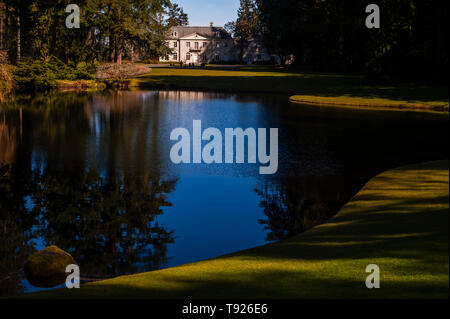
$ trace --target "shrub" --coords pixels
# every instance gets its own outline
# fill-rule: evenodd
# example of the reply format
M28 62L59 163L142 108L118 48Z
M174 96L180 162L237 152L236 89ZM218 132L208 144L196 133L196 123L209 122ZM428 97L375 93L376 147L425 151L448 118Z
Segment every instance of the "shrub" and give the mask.
M4 102L6 100L12 95L13 95L15 87L16 86L11 74L10 67L8 64L6 52L0 51L0 102Z
M129 63L122 64L120 65L112 63L106 63L99 66L96 73L96 78L102 80L120 80L136 76L150 72L150 69L142 65L133 64Z
M168 62L162 62L158 60L160 59L156 58L150 58L148 59L143 59L136 61L136 63L147 64L165 64Z
M83 79L88 80L95 79L94 75L96 72L98 65L94 63L93 63L82 62L78 63L76 67L75 74L77 79Z
M53 56L49 61L34 60L23 61L18 63L13 72L13 78L17 81L20 90L24 91L33 90L45 90L56 86L58 80L67 80L71 81L80 80L86 80L95 78L90 72L92 68L86 64L80 64L80 67L76 69L69 67L60 60Z
M13 74L13 78L17 81L20 90L27 90L37 88L42 89L46 89L56 85L56 76L44 63L36 61L30 61L28 62L19 62L14 69Z

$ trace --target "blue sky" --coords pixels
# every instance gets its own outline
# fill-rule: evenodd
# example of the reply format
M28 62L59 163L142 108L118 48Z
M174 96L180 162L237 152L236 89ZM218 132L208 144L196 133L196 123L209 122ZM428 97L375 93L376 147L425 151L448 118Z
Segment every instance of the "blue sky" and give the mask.
M183 11L189 15L189 24L192 26L207 26L210 22L214 22L214 25L219 26L223 26L227 22L236 20L240 1L238 0L172 0L185 10Z

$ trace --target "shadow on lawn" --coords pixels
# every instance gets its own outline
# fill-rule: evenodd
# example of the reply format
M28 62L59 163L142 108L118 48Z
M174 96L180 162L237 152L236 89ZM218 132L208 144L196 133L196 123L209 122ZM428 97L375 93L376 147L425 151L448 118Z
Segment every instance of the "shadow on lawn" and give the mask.
M328 222L292 239L221 257L207 261L157 272L122 278L83 287L78 291L61 290L50 294L58 297L109 298L260 298L448 298L449 285L448 278L449 263L448 246L448 161L435 162L432 170L424 170L429 164L414 166L386 172L373 180L341 210L340 214ZM365 287L365 267L373 262L381 268L381 289L370 290ZM436 182L433 188L422 187L424 181L428 186L432 181ZM401 184L398 188L392 186Z
M242 68L182 69L183 75L177 73L179 69L167 68L157 68L167 71L161 74L157 73L141 76L135 85L142 88L187 89L250 93L258 92L297 95L318 95L326 97L339 97L344 96L366 98L378 98L405 101L435 101L448 102L448 88L444 86L421 86L417 85L401 86L370 86L365 83L363 77L358 75L310 73L302 74L293 73L268 67L262 68Z
M90 287L89 291L83 294L78 294L74 291L65 290L59 297L84 298L133 298L171 299L175 298L186 299L249 299L318 298L334 299L363 298L442 298L448 297L448 284L439 279L424 281L419 278L412 278L406 281L401 278L397 280L381 281L381 289L370 290L366 288L365 281L367 274L362 270L358 276L343 278L312 277L310 272L275 270L277 271L243 272L238 275L229 275L212 279L189 278L183 277L173 277L166 282L169 286L176 285L177 289L167 289L163 287L141 287L134 285L121 284L113 286L107 285L99 285Z

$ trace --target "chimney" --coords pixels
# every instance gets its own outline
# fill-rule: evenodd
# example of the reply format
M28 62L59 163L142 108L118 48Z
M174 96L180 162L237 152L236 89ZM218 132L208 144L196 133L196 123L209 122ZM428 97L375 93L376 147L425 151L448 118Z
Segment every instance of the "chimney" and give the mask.
M214 22L210 22L210 27L213 27L214 26Z

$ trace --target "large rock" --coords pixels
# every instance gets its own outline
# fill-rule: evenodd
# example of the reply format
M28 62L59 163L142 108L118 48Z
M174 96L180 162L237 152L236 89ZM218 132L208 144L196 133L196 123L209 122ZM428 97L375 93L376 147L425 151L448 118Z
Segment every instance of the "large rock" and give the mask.
M42 250L31 255L27 260L24 266L25 275L29 282L36 287L49 288L65 283L67 275L65 272L67 265L74 264L76 263L70 254L62 250L56 246L50 246Z

